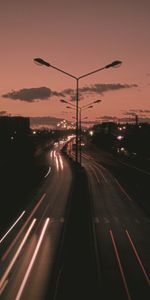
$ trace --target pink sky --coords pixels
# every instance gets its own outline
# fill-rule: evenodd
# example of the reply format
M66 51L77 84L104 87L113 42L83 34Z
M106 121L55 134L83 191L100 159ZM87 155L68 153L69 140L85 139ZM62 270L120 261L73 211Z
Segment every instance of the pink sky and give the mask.
M87 73L119 59L124 62L119 69L108 69L80 80L80 88L87 87L94 88L96 83L97 85L106 84L115 86L121 85L126 87L124 88L110 90L103 93L82 94L81 106L97 99L102 99L102 103L96 105L90 110L84 113L89 117L89 120L94 120L99 117L108 116L115 116L118 118L122 118L126 117L134 112L141 115L144 118L150 118L150 101L149 97L150 87L150 37L149 33L150 23L150 0L112 0L81 0L54 0L28 0L24 1L14 0L12 1L3 1L0 6L0 28L1 46L0 65L1 69L0 92L0 111L2 115L5 110L8 114L34 117L46 116L70 119L71 113L63 113L68 110L58 101L63 97L57 96L52 96L44 100L30 100L29 98L25 101L21 100L11 99L12 90L15 91L15 95L20 95L20 90L26 89L33 93L32 88L46 87L55 92L61 92L69 88L74 89L75 85L74 80L50 68L40 67L33 63L33 58L40 57L48 61L53 65L66 71L78 77L83 74ZM71 99L68 93L65 99L69 101ZM37 96L38 88L35 92ZM2 96L7 94L7 98Z

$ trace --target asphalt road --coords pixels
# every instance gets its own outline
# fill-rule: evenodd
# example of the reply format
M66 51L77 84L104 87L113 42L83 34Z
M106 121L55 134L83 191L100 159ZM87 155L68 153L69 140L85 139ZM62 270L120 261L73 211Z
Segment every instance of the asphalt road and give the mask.
M50 282L55 261L62 236L65 221L67 204L72 181L72 173L67 161L56 149L50 152L50 165L45 176L43 183L38 192L35 201L30 201L33 203L26 210L20 214L14 224L12 224L4 236L0 238L0 252L1 256L0 265L0 299L15 300L23 299L24 300L45 299L45 295L47 295L48 286Z
M102 152L98 163L98 156L96 156L91 152L83 152L82 159L82 164L87 173L91 198L91 204L93 227L93 233L95 237L95 245L97 260L97 265L99 273L99 282L102 283L101 295L101 299L108 300L108 299L131 300L146 300L150 299L150 280L149 276L150 272L150 220L144 212L132 198L128 194L120 183L107 168L104 167L101 162L105 162L105 164L117 164L117 162L103 152Z

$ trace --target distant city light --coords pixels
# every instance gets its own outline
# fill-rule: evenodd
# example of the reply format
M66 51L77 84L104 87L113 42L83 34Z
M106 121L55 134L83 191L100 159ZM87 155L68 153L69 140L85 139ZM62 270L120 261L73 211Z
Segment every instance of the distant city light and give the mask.
M94 133L91 129L91 131L89 131L89 135L92 136L94 135Z
M117 137L118 140L122 140L123 138L124 137L120 135L118 136Z

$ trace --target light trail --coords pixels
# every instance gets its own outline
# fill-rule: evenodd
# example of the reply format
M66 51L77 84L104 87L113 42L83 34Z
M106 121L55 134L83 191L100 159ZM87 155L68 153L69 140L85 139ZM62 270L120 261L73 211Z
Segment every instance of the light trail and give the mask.
M92 165L89 165L89 167L93 172L95 176L98 183L100 183L99 179L95 170Z
M139 256L135 246L128 231L126 229L125 231L127 236L130 242L135 255L137 259L142 270L148 284L150 287L150 280L146 271Z
M0 296L1 296L8 283L8 279L7 281L6 279L1 289L0 290Z
M33 219L33 220L26 233L18 249L13 258L9 264L5 272L4 273L3 277L0 280L0 289L2 288L4 283L5 283L5 279L6 280L9 273L13 267L22 249L24 245L27 240L28 237L36 221L36 219Z
M23 216L25 213L25 212L24 210L18 218L13 224L10 228L4 235L0 240L0 245L2 242L5 238L11 231Z
M51 168L50 165L48 171L44 177L45 178L49 175L51 171Z
M107 182L108 184L108 181L104 174L100 168L102 166L98 165L100 164L94 163L95 168L97 169L103 178L106 184Z
M58 158L59 157L55 156L55 159L57 171L59 171L59 163Z
M113 235L112 230L109 231L111 238L112 242L116 256L119 268L123 282L125 290L128 300L132 300L129 292L125 276L123 268L121 262L118 251L115 240Z
M62 171L64 168L63 161L61 155L59 155L59 160Z
M9 247L6 251L1 259L4 260L5 260L5 259L11 250L17 240L26 226L29 222L38 208L42 202L46 195L46 193L44 193L40 199L39 201L34 208L32 212L25 223L24 224L18 233L15 238L12 242Z
M25 286L31 271L33 266L38 253L45 234L48 224L50 220L51 219L47 218L44 225L39 239L36 247L31 260L29 265L22 282L16 297L15 300L19 300L21 297Z
M50 153L51 160L53 157L53 149Z

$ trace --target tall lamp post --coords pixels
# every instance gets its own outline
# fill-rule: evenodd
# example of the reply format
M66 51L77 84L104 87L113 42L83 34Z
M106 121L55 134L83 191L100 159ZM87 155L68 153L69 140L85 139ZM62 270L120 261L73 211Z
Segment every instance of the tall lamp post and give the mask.
M91 72L85 74L78 77L75 76L59 68L58 68L46 61L41 58L34 58L34 62L35 62L40 65L43 65L47 67L50 67L74 79L75 79L76 83L76 162L78 162L79 146L78 148L79 142L79 114L78 116L79 107L78 102L79 104L79 82L82 78L86 77L103 70L106 69L113 67L118 67L122 62L118 60L114 61L113 62L109 64L104 66L104 67L97 69Z
M100 99L93 101L81 107L79 107L79 162L81 165L82 155L82 147L81 143L82 127L82 110L90 109L93 108L94 104L100 103L103 100L98 100ZM77 110L76 109L76 105L75 105L72 103L63 99L61 99L60 102L67 104L71 105L70 106L66 106L66 108L71 109ZM86 117L85 117L86 119L88 118Z

